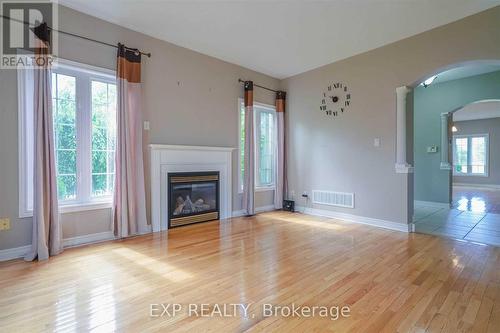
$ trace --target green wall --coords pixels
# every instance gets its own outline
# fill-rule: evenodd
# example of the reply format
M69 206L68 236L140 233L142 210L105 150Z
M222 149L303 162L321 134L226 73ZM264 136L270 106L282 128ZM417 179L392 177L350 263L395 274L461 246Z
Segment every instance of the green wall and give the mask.
M440 169L441 131L441 122L440 117L441 113L449 112L476 101L487 99L500 99L500 71L436 84L425 88L421 86L417 87L414 92L414 182L414 200L447 203L451 201L449 190L451 180L449 171ZM438 153L426 153L427 147L434 145L439 146Z

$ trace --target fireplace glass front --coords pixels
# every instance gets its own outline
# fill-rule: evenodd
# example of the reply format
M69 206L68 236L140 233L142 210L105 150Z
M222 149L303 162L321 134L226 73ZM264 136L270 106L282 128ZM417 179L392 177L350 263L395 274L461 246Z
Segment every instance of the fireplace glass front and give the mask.
M214 220L219 218L219 172L188 172L186 173L169 173L168 179L169 181L169 227L174 227L189 224Z

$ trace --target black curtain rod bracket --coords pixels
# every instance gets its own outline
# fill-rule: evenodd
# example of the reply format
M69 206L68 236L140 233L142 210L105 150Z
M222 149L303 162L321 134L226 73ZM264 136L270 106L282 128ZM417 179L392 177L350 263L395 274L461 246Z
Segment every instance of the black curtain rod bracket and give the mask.
M48 29L55 32L73 37L82 39L88 41L115 48L118 48L118 46L113 44L97 40L84 36L60 30L55 29L51 27L48 27ZM29 23L24 21L19 20L3 15L1 15L2 18L7 19L24 24L29 26ZM151 53L147 52L139 51L139 53L145 56L150 57L151 57ZM136 49L130 48L125 46L126 49L134 51L138 51Z
M269 88L253 83L253 85L262 89L263 89L276 93L279 91ZM239 79L238 78L238 82L243 83L245 82L245 80Z

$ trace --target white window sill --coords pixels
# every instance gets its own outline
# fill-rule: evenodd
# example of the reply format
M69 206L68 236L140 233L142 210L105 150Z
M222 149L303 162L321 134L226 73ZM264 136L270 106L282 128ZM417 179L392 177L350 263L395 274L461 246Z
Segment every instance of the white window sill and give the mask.
M270 186L268 187L257 187L255 188L255 192L261 192L274 191L275 189L275 187L274 186Z
M462 177L488 177L488 174L470 174L458 173L454 173L453 176Z
M60 213L67 213L85 211L94 210L107 209L111 209L112 207L112 201L97 201L95 202L90 202L88 203L76 204L60 205L59 210L60 208Z
M255 192L261 192L274 191L275 189L275 187L273 186L269 187L257 187L255 188ZM243 190L241 188L238 192L238 194L242 195L243 194Z
M85 211L97 210L108 209L112 209L112 201L97 201L99 202L94 202L78 204L68 204L59 206L59 212L62 214ZM22 218L33 217L33 211L32 211L21 212L19 217Z

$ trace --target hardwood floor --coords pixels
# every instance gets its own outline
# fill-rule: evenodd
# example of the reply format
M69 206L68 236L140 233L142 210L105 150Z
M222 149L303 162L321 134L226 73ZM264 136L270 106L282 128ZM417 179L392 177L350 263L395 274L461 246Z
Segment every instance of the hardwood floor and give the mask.
M418 234L408 234L322 218L282 212L272 212L249 218L237 218L221 222L212 222L173 229L167 232L66 250L63 254L41 263L28 263L18 260L0 264L0 332L80 332L85 331L118 332L239 332L243 331L322 332L500 332L500 248ZM329 318L265 317L262 312L262 304L287 305L293 304L305 306L350 306L350 317L333 320ZM186 308L190 304L209 303L212 311L217 304L251 303L247 316L240 310L237 316L213 319L188 315ZM150 317L150 304L182 303L183 310L175 316Z

